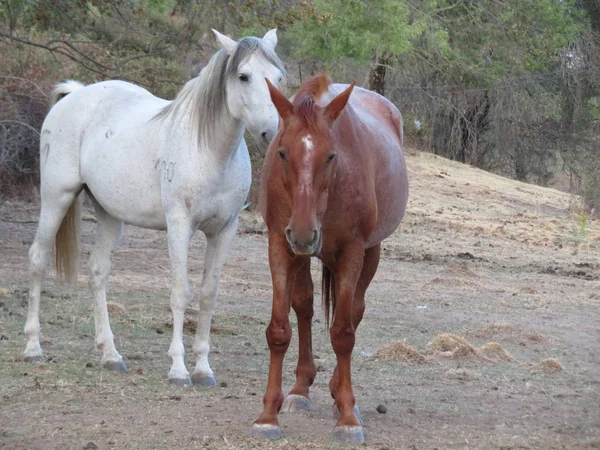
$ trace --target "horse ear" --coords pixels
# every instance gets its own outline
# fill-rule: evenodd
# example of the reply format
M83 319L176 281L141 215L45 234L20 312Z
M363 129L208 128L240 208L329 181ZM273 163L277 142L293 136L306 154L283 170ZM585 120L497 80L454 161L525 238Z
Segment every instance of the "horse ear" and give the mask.
M330 124L334 122L339 116L343 110L347 103L355 85L354 81L348 88L338 95L325 107L324 112L324 117Z
M263 40L270 48L274 50L276 46L278 41L276 32L278 32L276 28L270 30L263 36Z
M293 111L293 106L291 102L286 98L284 94L273 85L269 80L270 79L265 78L266 83L267 83L271 99L279 114L281 118L285 121L290 117Z
M229 55L233 54L237 45L237 42L232 39L231 38L220 33L216 30L212 29L213 33L214 33L216 38L222 47Z

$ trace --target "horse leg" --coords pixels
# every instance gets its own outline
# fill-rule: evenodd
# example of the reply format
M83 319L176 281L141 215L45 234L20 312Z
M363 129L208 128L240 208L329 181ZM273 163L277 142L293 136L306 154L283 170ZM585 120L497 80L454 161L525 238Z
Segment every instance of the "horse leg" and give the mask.
M366 250L363 262L363 267L355 290L353 306L353 326L356 331L363 317L365 306L365 293L373 278L377 270L380 257L380 244ZM331 381L332 391L332 396L338 384L337 377L338 372L336 367ZM362 424L363 421L358 406L354 405L354 413ZM339 411L334 404L335 417L339 418Z
M267 389L263 401L264 408L261 414L254 424L251 432L253 436L274 439L279 439L281 435L277 416L283 403L284 398L282 390L282 370L283 360L291 339L292 332L289 321L291 285L287 284L295 270L300 269L300 264L304 264L301 258L294 259L289 252L287 242L283 236L272 234L269 238L269 260L273 289L273 299L271 319L266 331L266 337L270 352L270 358Z
M236 233L238 222L237 218L227 225L219 234L212 236L207 236L207 246L205 256L205 265L199 301L199 313L198 322L193 349L196 356L196 364L191 379L192 383L203 386L215 386L216 382L208 361L208 357L210 349L210 327L217 295L221 271Z
M77 186L73 189L48 192L43 192L39 223L34 240L29 250L30 278L28 313L25 325L24 332L28 339L24 353L24 361L28 362L43 361L43 354L40 344L40 324L39 320L40 308L41 285L50 262L57 232L68 210L75 200L81 186Z
M337 358L337 364L334 376L330 383L330 390L340 414L334 432L334 439L342 442L355 443L360 443L364 442L362 427L358 418L354 411L355 401L352 389L351 372L351 356L355 341L355 332L353 308L355 290L363 268L363 262L365 253L363 243L359 241L355 241L343 250L339 256L334 278L336 298L336 303L333 321L330 331L331 343Z
M312 352L312 340L311 333L312 319L314 314L313 303L314 299L313 284L310 271L310 258L306 262L296 274L292 292L292 307L297 315L299 343L299 356L296 371L296 382L286 398L282 407L282 412L309 411L312 406L309 397L309 388L313 384L317 371Z
M191 384L189 373L186 369L184 361L183 326L185 311L189 303L190 295L187 266L189 241L193 233L189 216L185 213L178 211L167 215L168 241L169 255L172 272L172 286L170 302L173 319L173 330L172 341L168 353L172 360L172 365L168 377L171 384L182 386L186 386Z
M112 331L110 326L106 300L107 285L110 273L112 256L119 243L124 223L109 215L103 207L92 197L95 208L97 221L97 236L95 246L90 255L90 274L89 281L95 303L94 310L96 337L96 345L102 352L102 365L106 368L118 371L126 371L126 366L121 355L116 350Z

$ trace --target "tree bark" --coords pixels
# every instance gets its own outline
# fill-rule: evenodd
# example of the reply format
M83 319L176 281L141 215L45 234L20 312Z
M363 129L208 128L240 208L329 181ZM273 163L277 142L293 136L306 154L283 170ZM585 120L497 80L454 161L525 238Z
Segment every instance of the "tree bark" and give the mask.
M385 95L385 78L390 59L390 55L385 53L380 55L376 55L373 59L373 65L369 74L369 89L380 94L381 95Z

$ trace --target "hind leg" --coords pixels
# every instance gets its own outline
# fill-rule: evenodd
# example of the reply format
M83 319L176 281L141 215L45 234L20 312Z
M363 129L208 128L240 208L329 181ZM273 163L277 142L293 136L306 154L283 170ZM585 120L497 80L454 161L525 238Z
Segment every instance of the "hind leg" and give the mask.
M68 209L76 198L77 190L62 192L51 195L42 195L42 202L39 221L35 239L29 250L30 278L28 313L24 331L28 339L24 353L25 362L43 361L43 354L40 344L40 324L39 320L40 306L41 285L51 259L57 232Z
M115 348L113 334L110 326L106 300L106 295L108 280L110 273L112 256L119 243L123 227L123 222L119 221L108 214L98 203L94 200L97 220L97 238L95 246L90 255L90 273L89 282L95 303L94 310L96 337L96 345L102 352L102 365L110 370L126 371L126 367L121 356Z

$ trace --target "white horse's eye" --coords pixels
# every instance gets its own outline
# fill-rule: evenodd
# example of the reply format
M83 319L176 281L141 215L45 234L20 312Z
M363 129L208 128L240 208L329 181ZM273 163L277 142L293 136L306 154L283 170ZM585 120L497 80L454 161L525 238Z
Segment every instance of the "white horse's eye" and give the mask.
M249 76L246 74L242 74L244 73L240 74L239 75L238 77L241 82L248 82L249 80Z

